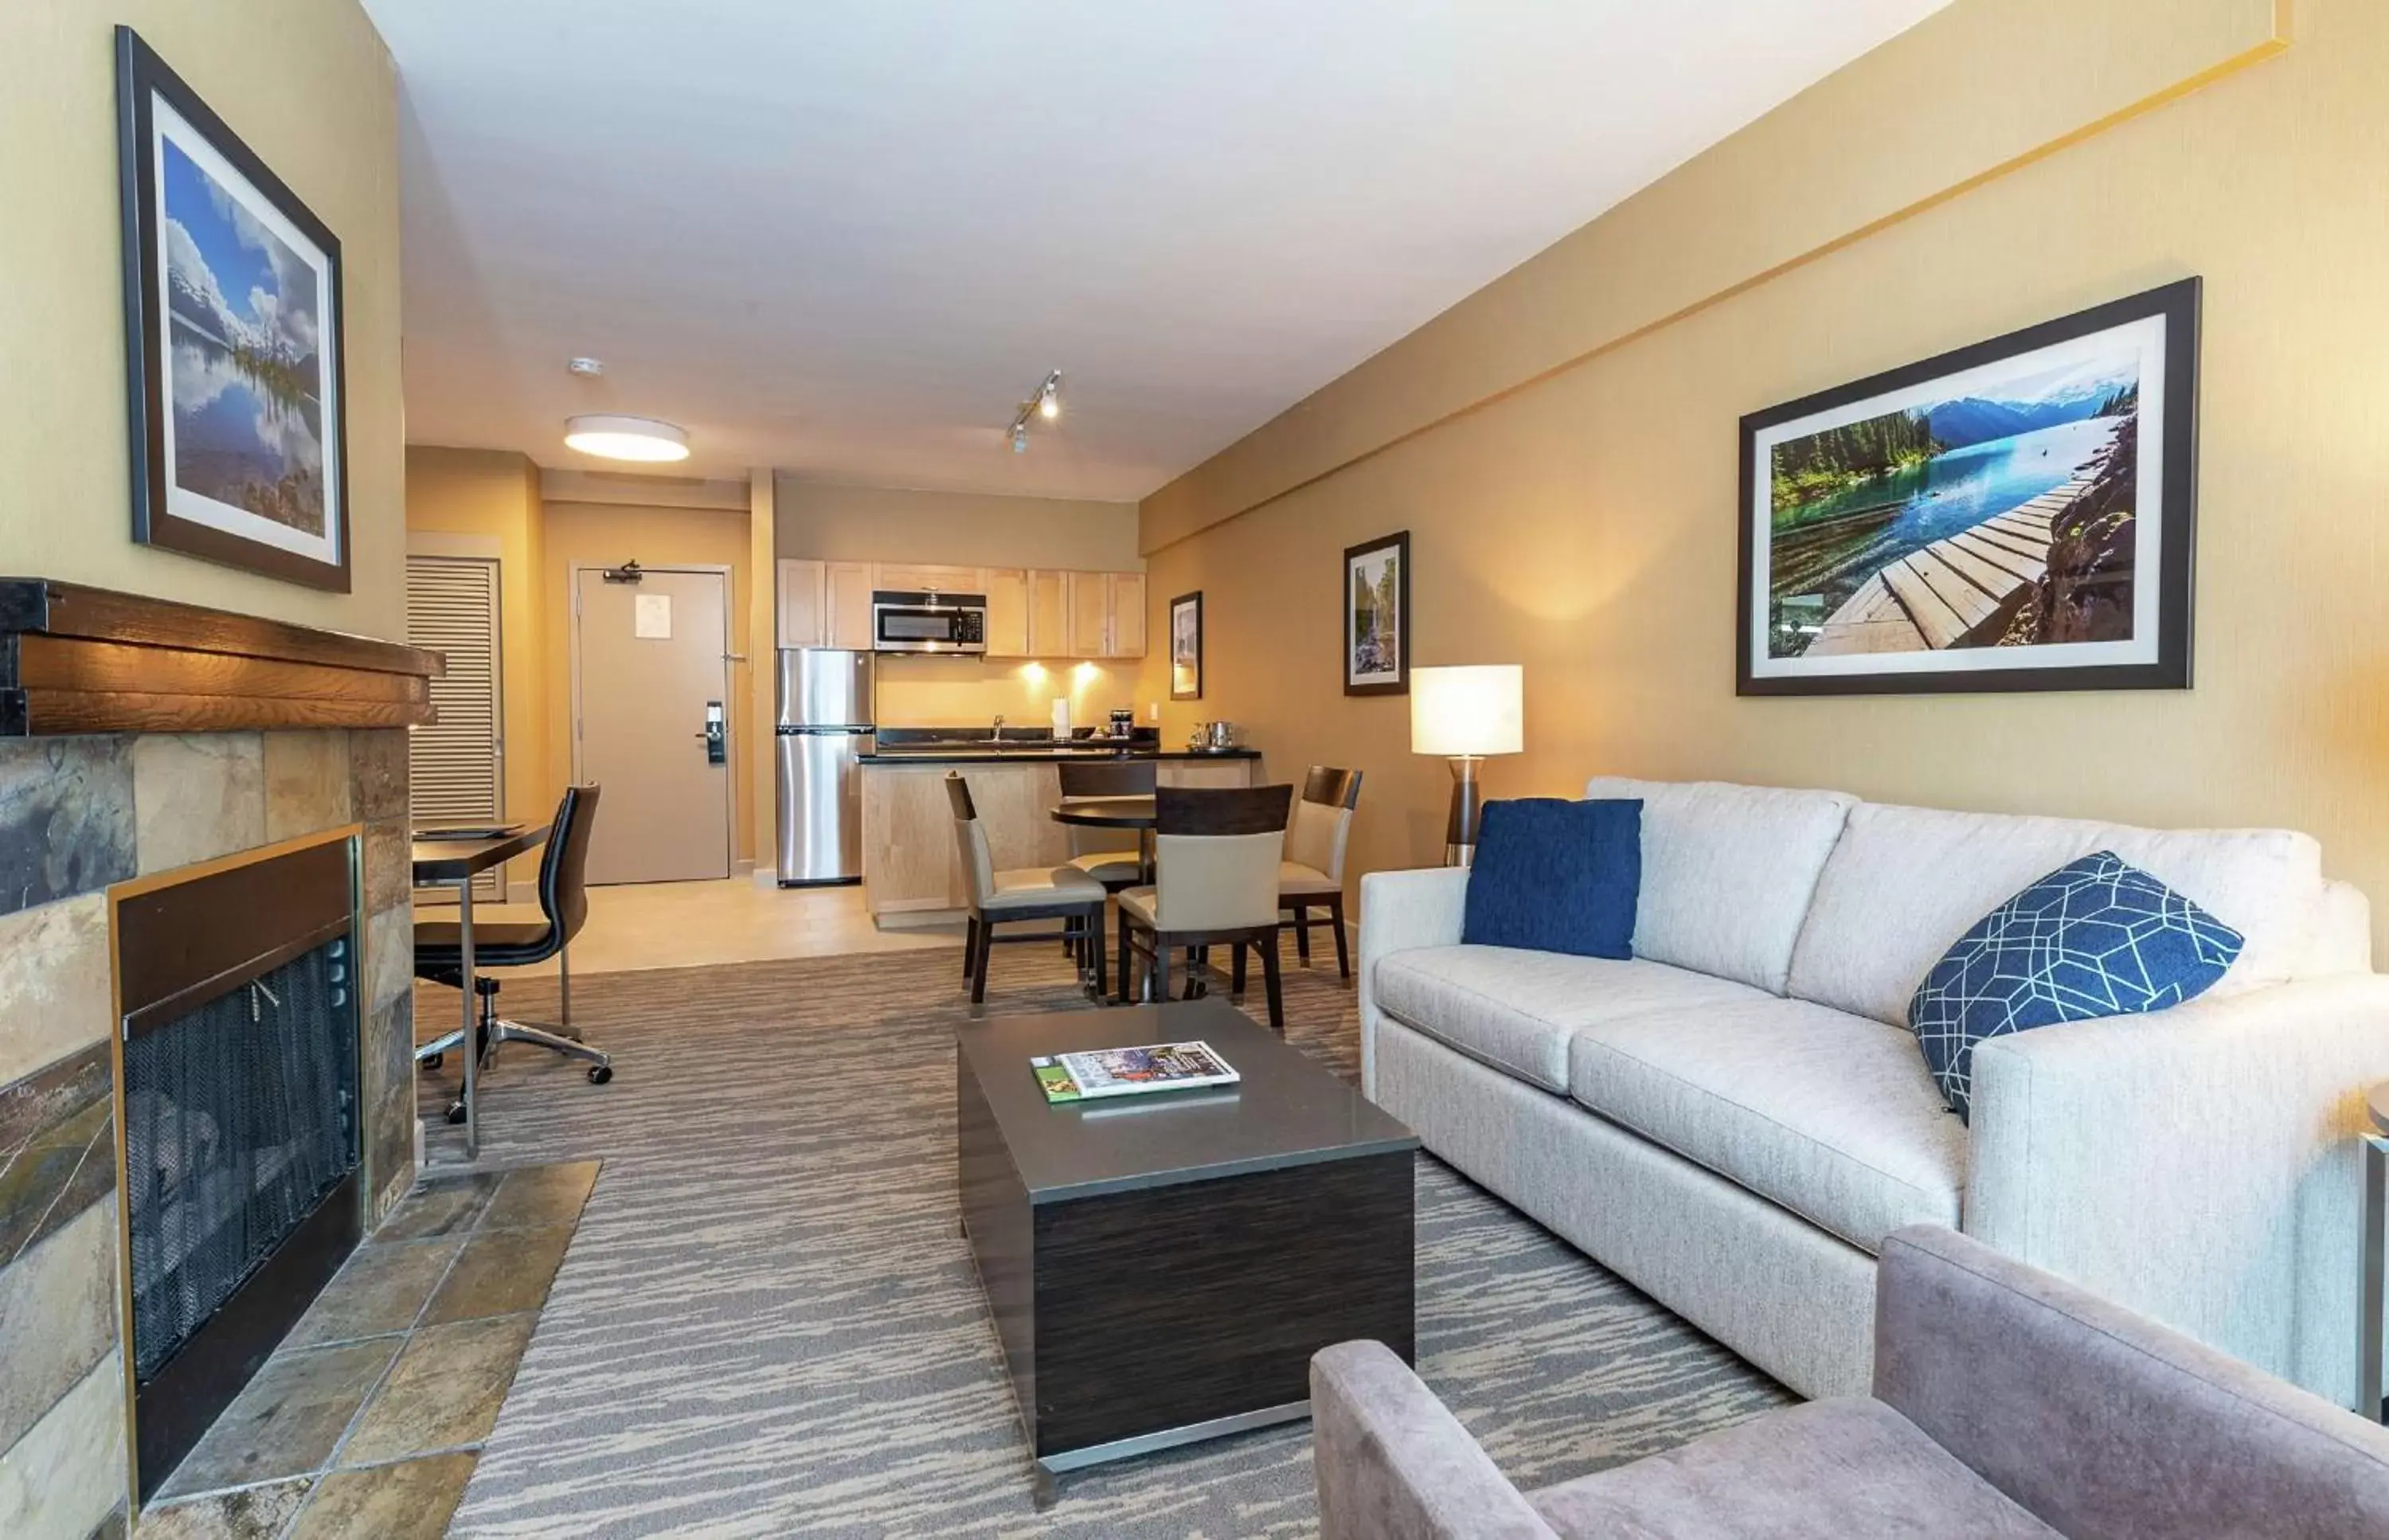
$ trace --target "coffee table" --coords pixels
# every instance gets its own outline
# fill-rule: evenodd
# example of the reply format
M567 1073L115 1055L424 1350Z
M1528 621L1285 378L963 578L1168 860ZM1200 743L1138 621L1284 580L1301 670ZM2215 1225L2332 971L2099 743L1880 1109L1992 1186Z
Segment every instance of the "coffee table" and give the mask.
M1354 1338L1376 1339L1413 1360L1414 1135L1325 1068L1220 999L992 1018L957 1028L958 1174L964 1223L1038 1471L1039 1500L1051 1500L1054 1477L1067 1470L1309 1416L1308 1360L1320 1348ZM1052 1107L1037 1087L1028 1061L1035 1055L1194 1039L1206 1041L1243 1075L1240 1085Z

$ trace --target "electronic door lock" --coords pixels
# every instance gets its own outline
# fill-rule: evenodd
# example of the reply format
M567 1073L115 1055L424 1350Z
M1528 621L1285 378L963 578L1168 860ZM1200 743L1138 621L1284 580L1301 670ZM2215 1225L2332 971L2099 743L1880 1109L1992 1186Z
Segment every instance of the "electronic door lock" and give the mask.
M709 765L720 766L726 763L726 724L723 703L720 701L709 701L706 706L706 727L697 735L705 740Z

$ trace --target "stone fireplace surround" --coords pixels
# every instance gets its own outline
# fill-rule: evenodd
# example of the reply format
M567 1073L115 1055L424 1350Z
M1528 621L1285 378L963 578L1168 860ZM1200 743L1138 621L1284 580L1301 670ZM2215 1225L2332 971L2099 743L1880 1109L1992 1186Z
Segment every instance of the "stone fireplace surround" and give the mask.
M357 823L362 824L365 945L360 1074L368 1228L413 1185L414 1103L406 721L428 719L425 654L171 605L144 605L146 613L224 622L202 643L189 627L155 631L182 644L88 640L84 655L106 651L144 679L211 679L224 694L191 694L185 716L212 725L256 721L256 730L72 732L56 736L0 736L0 1535L71 1537L121 1533L128 1521L129 1469L110 1040L113 1022L107 889L113 884ZM42 695L25 656L24 615L0 579L0 723L40 732ZM384 678L413 674L399 704L287 696L325 667L306 655L311 635L348 654L338 674L370 677L385 654ZM170 724L179 713L141 691L117 715L128 725ZM97 725L111 720L105 692L76 692L71 721ZM296 725L347 718L368 725Z

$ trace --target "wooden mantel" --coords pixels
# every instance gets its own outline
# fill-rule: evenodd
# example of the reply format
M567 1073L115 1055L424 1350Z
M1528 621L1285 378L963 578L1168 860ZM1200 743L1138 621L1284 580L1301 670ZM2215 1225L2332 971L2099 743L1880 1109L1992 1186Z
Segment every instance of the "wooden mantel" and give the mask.
M118 732L193 732L273 729L400 727L434 720L428 682L445 670L441 654L395 643L48 579L0 578L0 737Z

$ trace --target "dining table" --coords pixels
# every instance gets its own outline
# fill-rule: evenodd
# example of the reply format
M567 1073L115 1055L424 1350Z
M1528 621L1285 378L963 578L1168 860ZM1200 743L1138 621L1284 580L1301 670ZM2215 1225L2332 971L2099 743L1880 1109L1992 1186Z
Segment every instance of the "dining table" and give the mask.
M475 879L511 859L539 847L550 834L547 824L466 831L421 830L414 834L411 844L412 884L415 888L454 887L457 894L462 1011L462 1029L417 1051L442 1051L453 1035L462 1061L464 1122L466 1162L478 1159L478 1050L473 932Z
M1154 879L1153 833L1156 819L1156 797L1151 795L1065 797L1050 811L1053 821L1069 826L1136 830L1140 833L1139 858L1142 880L1149 885Z

